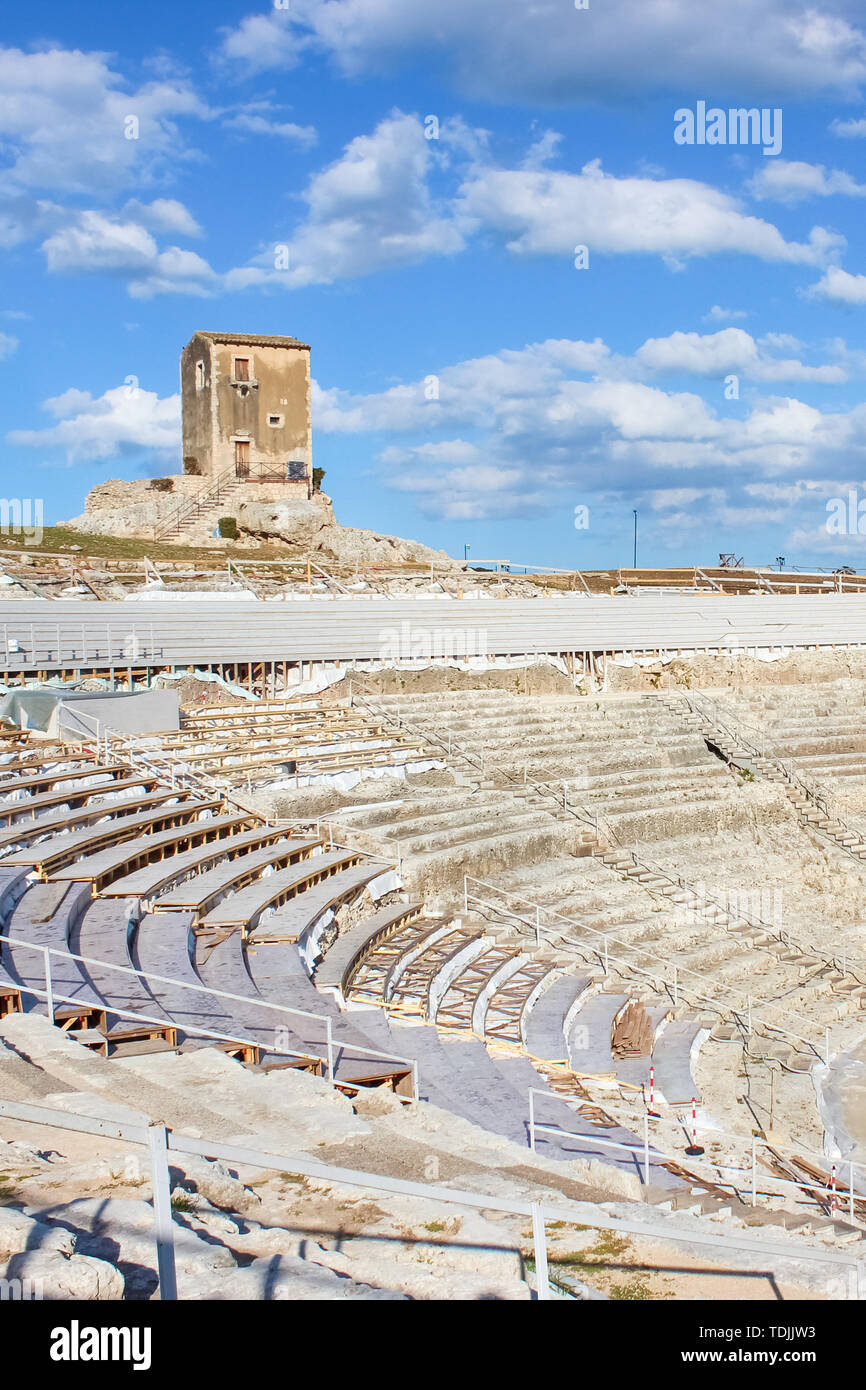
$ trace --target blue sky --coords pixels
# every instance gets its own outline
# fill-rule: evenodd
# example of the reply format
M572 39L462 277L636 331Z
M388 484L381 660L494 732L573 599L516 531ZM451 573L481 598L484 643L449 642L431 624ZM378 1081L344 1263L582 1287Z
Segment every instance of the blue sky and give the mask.
M827 533L827 500L866 490L866 250L863 226L866 203L866 40L859 3L740 0L709 10L688 0L536 0L304 0L110 7L46 2L7 14L0 57L0 239L6 265L0 307L4 494L42 496L47 522L79 514L87 490L101 480L179 472L178 353L196 328L297 335L312 345L315 455L342 522L415 537L459 555L586 567L631 562L632 508L639 509L642 563L712 563L721 549L764 562L866 565L866 536ZM781 111L781 151L766 155L760 143L677 144L674 112L706 108ZM589 528L574 528L575 506L589 507ZM575 247L587 247L588 266L575 268Z

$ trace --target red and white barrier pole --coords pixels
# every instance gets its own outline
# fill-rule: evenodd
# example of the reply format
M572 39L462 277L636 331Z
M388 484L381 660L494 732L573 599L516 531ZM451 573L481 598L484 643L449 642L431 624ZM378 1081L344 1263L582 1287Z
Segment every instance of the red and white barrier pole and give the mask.
M837 1211L837 1179L836 1166L834 1162L832 1166L830 1187L831 1195L831 1201L830 1206L831 1214L835 1215Z
M685 1149L686 1154L690 1156L699 1156L704 1154L704 1148L697 1143L696 1124L696 1099L693 1095L691 1103L692 1105L692 1144Z
M648 1115L653 1118L661 1118L655 1108L654 1097L654 1066L650 1064L649 1075L649 1104Z

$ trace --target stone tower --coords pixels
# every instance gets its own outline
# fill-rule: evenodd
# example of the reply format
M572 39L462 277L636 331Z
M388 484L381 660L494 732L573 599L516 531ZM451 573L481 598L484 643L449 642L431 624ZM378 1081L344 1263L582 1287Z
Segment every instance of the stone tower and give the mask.
M267 496L310 495L312 483L312 440L310 410L310 346L292 337L249 335L197 331L183 350L180 361L183 428L183 473L204 478L233 475L254 485L261 482Z

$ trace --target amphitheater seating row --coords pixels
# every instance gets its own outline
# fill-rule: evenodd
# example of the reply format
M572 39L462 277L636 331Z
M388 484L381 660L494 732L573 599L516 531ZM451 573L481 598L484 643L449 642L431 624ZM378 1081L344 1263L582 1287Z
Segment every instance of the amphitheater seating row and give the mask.
M421 1063L423 1095L498 1133L526 1140L526 1087L547 1083L525 1056L493 1057L470 1030L480 1018L519 1030L558 973L517 945L498 950L477 931L423 916L421 905L394 898L388 864L357 851L327 848L315 837L293 837L208 799L132 788L133 798L116 796L116 788L133 780L121 764L109 774L88 760L77 760L74 779L60 763L33 776L31 767L9 777L9 790L44 788L69 799L46 806L37 838L24 847L10 838L0 844L0 925L25 945L7 944L1 952L0 1007L45 1011L43 947L87 958L51 957L57 1023L110 1056L142 1048L214 1046L205 1034L221 1035L227 1048L261 1065L281 1064L287 1051L324 1054L323 1024L319 1019L268 1011L268 1002L331 1018L338 1085L387 1082L407 1091L410 1064L363 1054L372 1048ZM364 963L399 939L404 947L386 977L390 1003L412 1004L409 982L423 978L425 962L440 961L420 999L452 1016L461 971L475 964L476 978L462 992L471 1005L462 1031L406 1024L381 1008L343 1006ZM559 1157L598 1156L599 1150L580 1139L581 1117L551 1094L549 1102L565 1133L539 1142ZM326 949L312 980L305 965L324 927ZM84 817L78 809L82 783L88 792ZM335 929L344 910L351 913L345 932ZM378 907L368 894L386 890ZM636 1162L624 1155L622 1165L633 1170Z

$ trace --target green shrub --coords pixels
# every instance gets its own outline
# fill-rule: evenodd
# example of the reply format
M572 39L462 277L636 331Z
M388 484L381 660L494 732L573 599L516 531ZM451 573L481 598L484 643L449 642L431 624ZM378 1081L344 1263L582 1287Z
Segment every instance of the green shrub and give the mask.
M313 467L312 474L312 484L314 492L320 492L322 483L326 470L320 467Z
M236 519L233 517L223 517L219 519L218 528L220 537L233 540L238 538L238 531Z
M173 491L173 478L169 477L152 479L149 486L151 490L155 490L161 492L169 493Z

